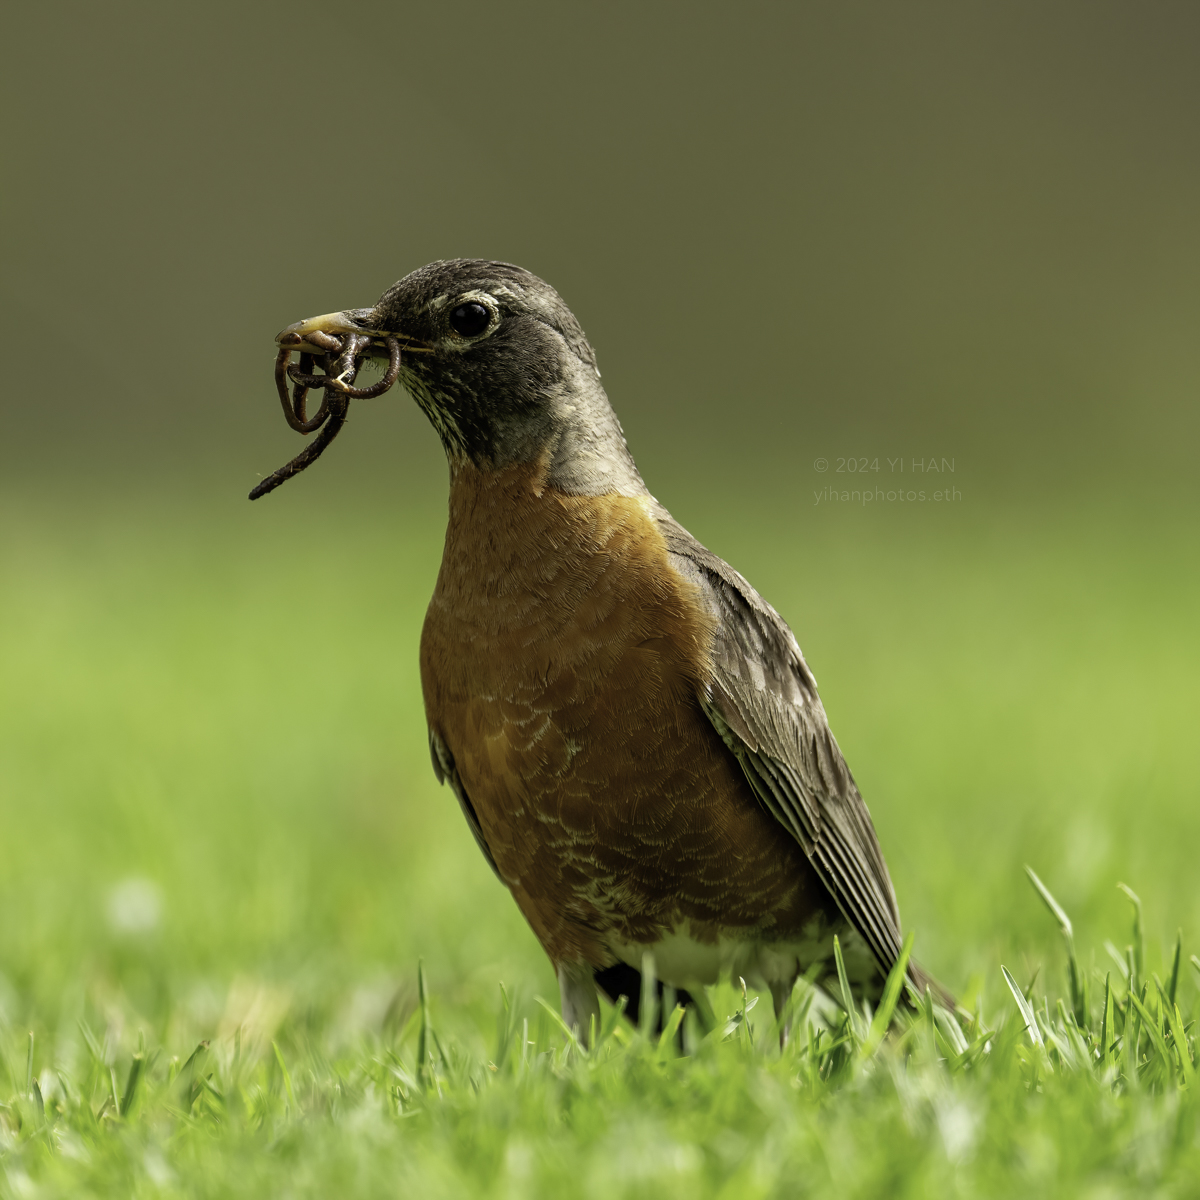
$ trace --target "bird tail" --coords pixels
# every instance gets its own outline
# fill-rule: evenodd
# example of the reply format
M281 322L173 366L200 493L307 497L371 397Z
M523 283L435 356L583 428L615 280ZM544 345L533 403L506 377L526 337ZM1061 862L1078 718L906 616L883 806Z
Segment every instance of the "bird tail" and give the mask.
M914 961L910 960L907 973L912 990L908 995L910 1005L915 1008L917 1003L913 996L913 991L922 1001L928 991L935 1001L953 1014L957 1011L955 998L951 992L942 985L928 972Z

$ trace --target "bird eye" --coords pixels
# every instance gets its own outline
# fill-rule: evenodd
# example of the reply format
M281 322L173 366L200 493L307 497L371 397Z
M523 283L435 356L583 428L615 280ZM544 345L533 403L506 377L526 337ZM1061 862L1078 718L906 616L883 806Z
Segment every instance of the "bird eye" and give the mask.
M491 320L491 313L486 306L478 302L468 302L458 306L452 310L449 320L451 328L459 335L465 337L475 337L486 330Z

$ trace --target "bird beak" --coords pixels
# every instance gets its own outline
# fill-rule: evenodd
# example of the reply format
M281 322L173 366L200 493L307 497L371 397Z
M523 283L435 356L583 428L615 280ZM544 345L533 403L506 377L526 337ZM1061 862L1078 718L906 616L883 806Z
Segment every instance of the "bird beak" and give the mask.
M427 349L423 344L398 331L377 328L372 320L374 310L360 309L319 315L292 324L277 335L276 342L280 347L317 355L325 353L331 348L327 338L339 338L352 334L372 339L372 350L377 347L386 356L384 340L390 337L398 337L405 349Z

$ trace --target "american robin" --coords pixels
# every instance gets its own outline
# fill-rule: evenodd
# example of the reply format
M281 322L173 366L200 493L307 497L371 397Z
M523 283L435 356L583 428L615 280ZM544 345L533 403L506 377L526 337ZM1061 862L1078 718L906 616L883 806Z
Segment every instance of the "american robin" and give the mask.
M897 901L870 816L827 723L815 682L789 626L743 577L684 530L646 488L603 388L595 354L574 316L553 288L524 269L495 261L454 260L431 263L397 282L373 306L300 321L280 335L280 343L316 354L349 338L367 353L392 352L392 367L440 434L450 467L449 517L443 559L421 638L420 667L434 771L454 792L480 849L513 896L557 971L564 1020L585 1035L598 1008L597 984L638 1004L637 973L651 952L659 980L682 990L713 982L725 972L770 990L778 1015L801 972L826 985L835 980L833 938L838 935L852 991L875 999L902 949ZM910 980L923 990L927 978L911 965Z

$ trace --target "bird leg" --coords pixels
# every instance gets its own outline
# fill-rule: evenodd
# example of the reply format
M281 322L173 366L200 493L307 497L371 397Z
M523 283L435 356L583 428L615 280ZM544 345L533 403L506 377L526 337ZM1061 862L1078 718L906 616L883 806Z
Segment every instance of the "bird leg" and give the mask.
M307 350L301 352L299 366L290 363L293 347L282 345L275 362L275 381L285 417L290 427L305 435L320 429L320 434L293 459L254 488L248 496L252 501L271 491L315 461L336 436L345 422L350 399L372 398L381 395L395 384L401 365L401 343L392 335L385 339L389 360L384 376L374 385L356 389L354 383L371 343L371 338L351 333L341 340L325 333L316 332L305 335L305 341L321 348L325 353L315 356ZM306 414L306 396L311 389L324 389L324 397L318 411L309 419ZM319 366L324 374L313 374L314 365ZM289 378L294 385L290 396L287 385Z

